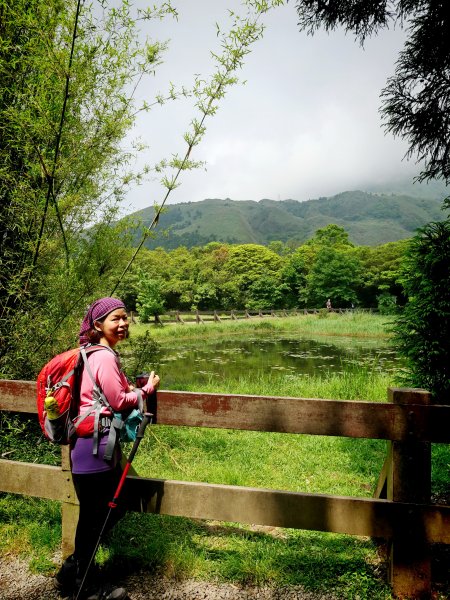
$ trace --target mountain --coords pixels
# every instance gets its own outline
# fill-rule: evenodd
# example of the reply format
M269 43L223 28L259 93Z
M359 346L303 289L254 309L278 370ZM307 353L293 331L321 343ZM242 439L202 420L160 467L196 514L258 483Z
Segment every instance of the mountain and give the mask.
M166 213L161 215L156 239L147 240L147 248L162 247L172 249L182 245L189 247L206 244L212 241L231 243L250 243L265 244L275 240L303 243L312 237L318 229L332 223L344 227L354 244L372 246L411 237L416 229L431 221L443 220L446 216L442 209L442 195L427 197L357 191L347 191L334 196L301 202L294 200L277 201L266 199L258 201L247 200L213 199L171 205ZM154 215L154 210L152 206L132 214L130 218L139 220L143 225L149 225Z
M367 189L365 191L381 194L396 195L402 195L419 198L433 200L438 199L442 200L450 195L450 188L445 185L441 180L433 180L426 182L413 182L408 178L394 182L379 184L378 186L372 185Z

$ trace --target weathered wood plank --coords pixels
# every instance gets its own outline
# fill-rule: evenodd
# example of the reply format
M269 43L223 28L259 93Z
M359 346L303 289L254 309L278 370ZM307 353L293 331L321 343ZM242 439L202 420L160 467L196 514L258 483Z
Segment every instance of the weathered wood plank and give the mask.
M450 406L423 406L419 405L407 406L383 403L278 397L214 394L170 391L158 391L158 423L163 424L281 432L380 439L403 440L412 438L423 441L443 442L450 441L450 430L445 425L450 417Z
M392 457L393 465L391 475L391 480L388 485L388 499L398 502L405 501L426 504L430 502L431 492L431 448L428 442L421 441L419 436L411 435L409 440L395 441L390 444L389 453ZM423 390L389 388L389 401L397 405L407 405L407 409L420 404L427 406L431 404L431 395ZM414 410L408 410L406 415L409 422L414 418Z
M396 598L429 598L431 593L431 557L427 537L421 520L410 520L404 530L399 529L389 542L389 554L390 560L389 579ZM389 442L389 453L391 467L387 475L387 498L395 502L405 502L423 504L429 504L431 497L431 443L411 439ZM424 390L399 388L389 388L388 395L390 402L399 405L430 405L432 395ZM415 414L409 410L407 417L411 419Z
M128 477L126 486L133 498L133 509L153 513L204 519L306 529L378 537L391 537L407 530L411 523L423 521L424 536L428 542L450 543L450 506L429 506L362 498L352 498L320 494L310 494L254 488L201 483ZM0 460L0 491L55 499L75 506L77 501L73 494L70 476L57 467ZM68 506L72 515L76 515L76 509Z
M36 413L36 383L28 381L8 380L0 380L0 410L27 413Z
M450 442L450 429L446 426L450 419L450 406L423 406L419 404L408 405L357 401L345 401L313 399L204 393L162 390L158 392L158 423L169 425L207 427L351 437L377 439L430 441L444 443ZM0 380L0 410L35 413L35 387L33 382L11 381Z
M61 501L75 501L70 473L64 473L59 467L21 462L9 460L0 460L0 490L4 492L26 495Z
M423 390L389 389L391 404L279 397L269 397L161 391L158 395L158 422L167 425L207 427L386 439L391 440L390 451L377 487L376 495L387 494L389 500L376 500L198 483L157 480L129 477L127 487L132 496L129 509L210 520L231 521L360 535L389 539L391 560L390 579L394 592L399 598L414 597L429 597L431 586L429 543L450 543L450 507L429 505L431 464L430 442L449 442L450 436L447 425L450 414L450 406L430 406L430 393ZM62 468L0 460L0 490L63 501L63 555L71 552L78 509L71 479L67 447L62 454ZM35 409L34 382L0 381L0 410L33 413Z
M402 437L401 411L396 413L392 405L372 403L278 397L214 394L202 394L187 392L170 392L160 391L158 395L158 422L165 424L281 432L378 438L389 439L391 435L395 438Z
M386 499L387 497L388 480L392 477L392 455L389 449L381 470L375 490L373 494L374 498Z
M79 513L79 505L71 503L65 502L62 505L62 536L61 547L62 557L65 559L75 551L75 536Z
M142 510L146 512L203 519L305 529L375 537L390 537L408 529L413 522L419 522L422 518L426 538L428 542L450 543L450 506L427 506L404 503L395 503L386 500L344 497L320 494L311 494L235 486L129 477L127 483L132 494L141 498Z

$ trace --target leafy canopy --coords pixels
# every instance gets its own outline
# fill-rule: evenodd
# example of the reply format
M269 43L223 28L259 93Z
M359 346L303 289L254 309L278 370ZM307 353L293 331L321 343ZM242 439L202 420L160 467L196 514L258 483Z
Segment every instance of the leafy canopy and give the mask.
M408 298L406 305L395 326L396 342L407 363L409 369L406 380L409 385L426 388L432 392L436 401L447 404L450 391L450 285L450 220L440 223L431 223L422 229L412 241L407 253L401 280Z

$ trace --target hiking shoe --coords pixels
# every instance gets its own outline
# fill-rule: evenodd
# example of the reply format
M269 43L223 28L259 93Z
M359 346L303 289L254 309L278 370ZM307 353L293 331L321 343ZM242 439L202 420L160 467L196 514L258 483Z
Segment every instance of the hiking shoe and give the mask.
M78 568L78 564L73 554L64 561L64 562L55 577L55 586L61 596L70 596L74 591L76 587L76 580Z
M80 596L80 600L124 600L128 597L125 589L121 587L117 587L110 584L105 584L94 590L92 588L87 590L82 594Z

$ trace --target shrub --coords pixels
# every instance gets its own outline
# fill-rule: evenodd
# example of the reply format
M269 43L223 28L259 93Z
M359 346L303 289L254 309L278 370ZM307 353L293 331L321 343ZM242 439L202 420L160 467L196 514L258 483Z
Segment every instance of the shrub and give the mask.
M406 255L403 271L402 281L408 300L401 314L397 317L394 329L395 336L394 341L400 353L406 360L408 371L403 383L428 389L437 401L446 402L450 392L450 307L450 219L445 221L429 224L420 230L412 240Z

